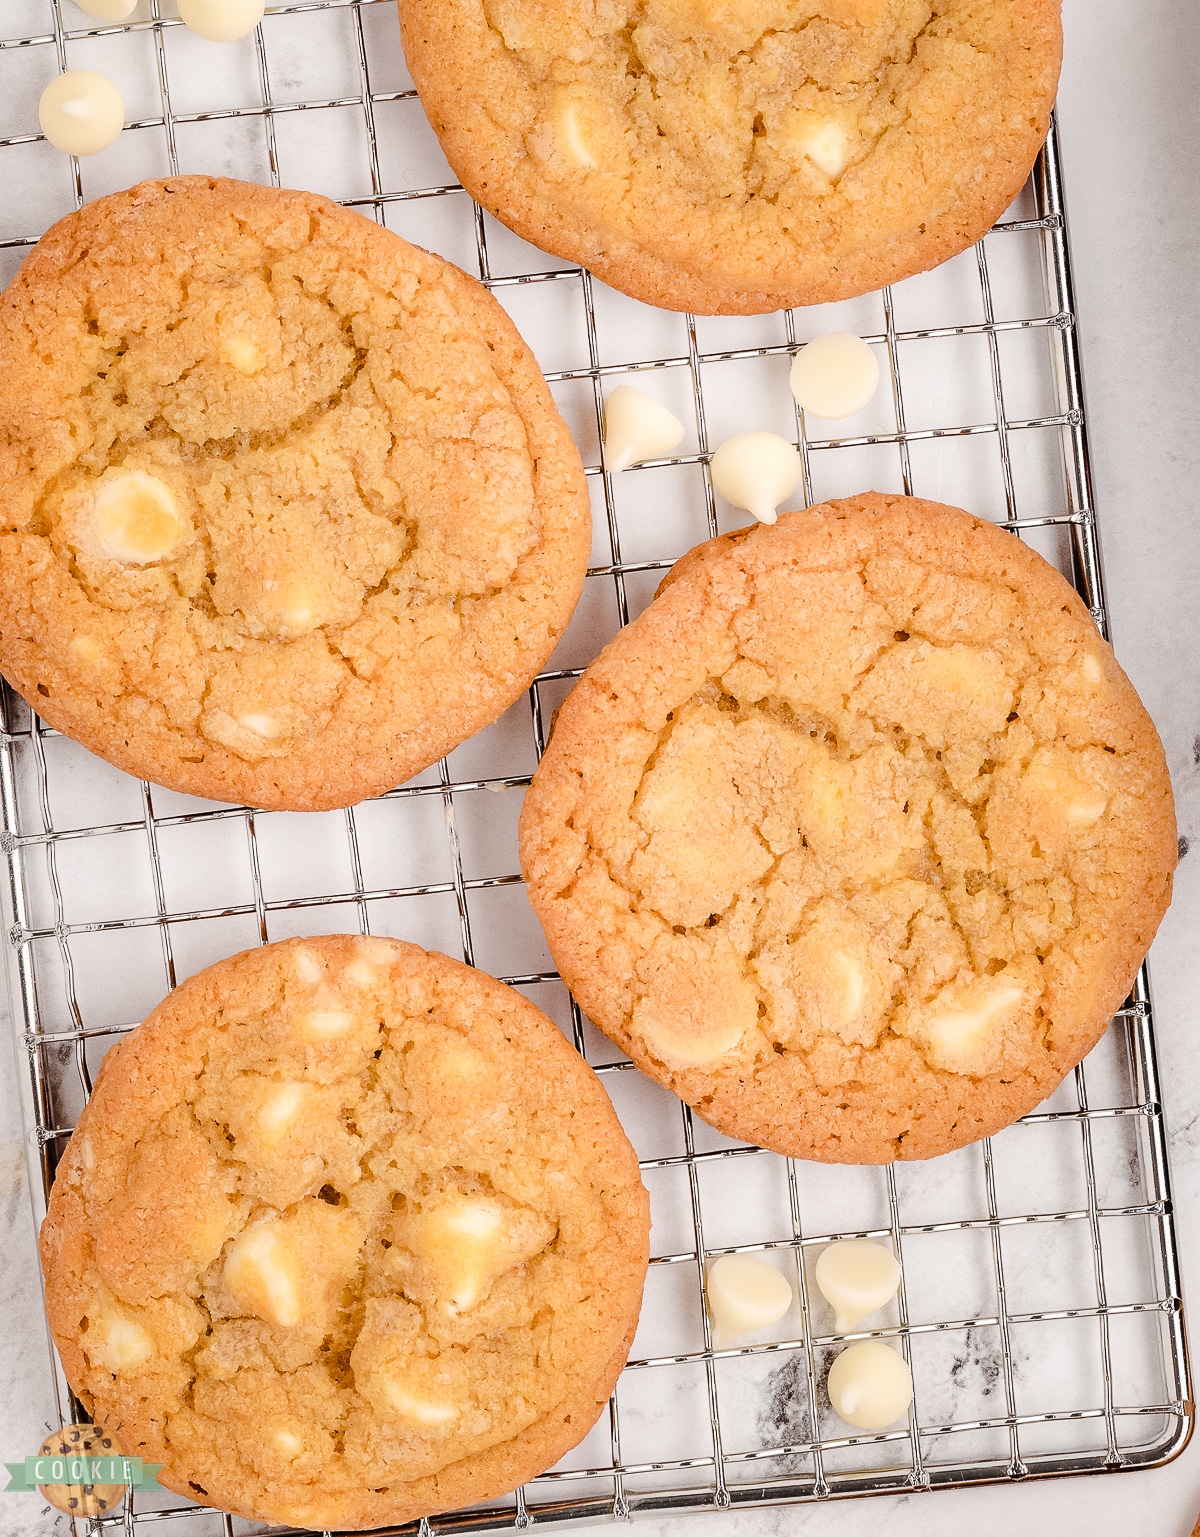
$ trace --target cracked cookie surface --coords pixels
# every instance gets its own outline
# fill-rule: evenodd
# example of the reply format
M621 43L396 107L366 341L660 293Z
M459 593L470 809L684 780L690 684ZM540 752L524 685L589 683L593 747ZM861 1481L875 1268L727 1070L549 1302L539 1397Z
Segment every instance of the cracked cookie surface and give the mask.
M593 0L399 0L403 47L426 113L456 174L474 197L523 237L645 302L704 313L751 313L844 299L932 267L978 240L1016 197L1047 134L1061 59L1061 0Z
M557 966L587 1013L639 1064L724 1132L796 1157L856 1163L932 1156L998 1130L1039 1103L1097 1040L1124 998L1169 901L1177 839L1170 782L1156 730L1077 594L1044 559L1008 533L950 507L869 493L708 542L678 562L649 608L607 646L563 705L521 814L521 861Z
M580 595L591 533L581 460L529 350L486 290L452 266L321 197L201 177L145 184L89 205L50 230L0 300L0 555L7 575L0 598L0 666L45 719L128 771L193 794L297 811L345 805L400 783L504 712L548 658Z
M57 1173L41 1238L48 1316L71 1386L99 1422L119 1432L126 1453L165 1464L160 1482L182 1494L245 1516L315 1528L388 1525L505 1493L554 1462L590 1430L623 1367L638 1315L648 1254L648 1203L635 1156L597 1079L550 1021L515 991L446 957L393 941L342 936L280 943L220 962L181 985L107 1058Z

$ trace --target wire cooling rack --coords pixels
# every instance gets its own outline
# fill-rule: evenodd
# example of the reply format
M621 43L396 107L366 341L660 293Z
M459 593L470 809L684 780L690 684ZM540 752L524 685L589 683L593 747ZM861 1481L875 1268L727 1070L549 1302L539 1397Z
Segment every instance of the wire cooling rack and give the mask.
M1144 974L1103 1042L1040 1110L1000 1136L927 1164L855 1169L791 1162L721 1137L634 1069L583 1018L555 974L518 876L515 819L554 710L598 647L647 603L662 572L689 546L740 521L713 499L709 450L735 431L766 427L792 436L802 452L804 502L870 488L918 493L970 507L1031 541L1075 580L1101 630L1106 626L1057 145L1053 134L1020 201L980 245L930 274L848 304L741 319L694 318L648 309L515 239L454 184L404 70L392 0L332 0L273 7L253 37L220 50L191 37L166 1L142 0L128 24L96 27L64 0L6 0L0 19L0 277L7 277L52 218L141 176L205 170L324 191L479 274L531 341L584 454L596 517L592 565L576 620L525 702L407 786L342 813L290 817L196 801L126 777L50 730L6 687L0 753L8 964L41 1211L58 1160L104 1051L186 974L247 944L333 930L386 932L458 954L518 987L559 1022L600 1075L639 1151L653 1207L653 1252L640 1331L607 1414L574 1454L507 1500L422 1524L422 1531L470 1532L700 1508L793 1501L1162 1464L1183 1449L1193 1421L1151 1014ZM904 1264L897 1302L858 1335L892 1339L913 1365L915 1396L909 1424L880 1435L850 1434L829 1408L823 1380L843 1341L811 1279L811 1262L834 1235L889 1242ZM849 437L816 437L791 403L786 370L798 344L831 328L857 331L877 347L889 383ZM701 1299L705 1262L724 1252L760 1252L789 1275L797 1300L787 1317L740 1348L714 1351ZM36 134L36 95L65 66L104 69L124 91L131 121L115 148L83 164L58 155ZM598 432L603 393L624 379L653 393L689 424L680 452L612 479L601 472ZM161 1494L135 1493L132 1507L92 1526L204 1536L248 1526ZM55 1366L64 1418L79 1415Z

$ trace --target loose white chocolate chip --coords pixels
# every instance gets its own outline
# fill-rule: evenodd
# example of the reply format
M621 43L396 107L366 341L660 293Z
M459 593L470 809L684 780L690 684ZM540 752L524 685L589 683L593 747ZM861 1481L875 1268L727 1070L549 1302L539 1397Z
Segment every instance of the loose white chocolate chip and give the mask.
M1015 1013L1023 998L1022 987L995 981L980 981L963 989L953 986L944 990L932 1004L922 1023L923 1030L934 1050L939 1064L955 1072L970 1073L988 1053L988 1049L1008 1019Z
M256 1224L243 1231L233 1242L226 1258L223 1275L224 1285L234 1299L246 1312L282 1327L294 1327L301 1319L299 1268L296 1257L280 1235L275 1224L269 1221Z
M770 1265L755 1255L723 1255L710 1266L706 1280L706 1295L709 1316L713 1326L713 1344L721 1349L743 1335L777 1322L790 1309L793 1294L787 1279Z
M308 1085L293 1080L273 1085L257 1117L258 1129L263 1141L270 1145L276 1144L281 1141L298 1115L311 1092Z
M901 1278L901 1267L890 1250L879 1244L865 1240L839 1240L823 1250L816 1263L814 1273L818 1288L835 1311L835 1328L838 1333L852 1332L870 1314L885 1306L897 1292Z
M415 1427L430 1427L448 1424L459 1417L460 1412L455 1406L422 1397L415 1393L407 1383L400 1383L393 1379L387 1383L385 1389L388 1400L400 1419Z
M266 0L177 0L180 17L188 28L202 38L216 42L235 41L247 35L262 21Z
M245 713L237 717L238 723L245 729L266 740L274 740L282 734L283 730L281 725L275 718L267 713Z
M570 99L565 99L558 107L555 115L558 141L570 159L582 168L595 168L598 164L583 136L579 121L579 105Z
M54 147L65 153L78 156L92 155L109 147L121 133L125 119L124 103L116 86L104 75L89 70L72 70L59 75L46 86L39 100L39 122L43 133Z
M294 1460L303 1450L303 1441L291 1431L281 1428L275 1430L271 1438L272 1443L277 1453L288 1460Z
M114 1374L133 1370L145 1363L154 1352L154 1342L148 1331L139 1324L115 1312L108 1312L93 1321L85 1340L85 1350L91 1360Z
M130 15L136 6L138 0L75 0L75 4L90 17L106 22L115 22L123 20Z
M876 394L880 378L879 362L872 348L858 336L844 333L829 333L810 342L795 356L790 373L791 390L798 404L807 412L826 420L840 420L855 414L865 407Z
M870 1340L856 1343L841 1353L831 1367L828 1378L828 1395L835 1412L851 1426L870 1431L882 1430L898 1421L907 1411L913 1396L913 1383L910 1368L898 1352L882 1341Z
M163 481L145 472L135 470L116 474L101 480L95 493L92 514L92 526L103 551L109 558L127 564L144 565L163 558L174 550L186 530L172 491Z
M748 511L762 523L776 523L778 506L794 493L801 480L802 463L797 449L784 438L768 432L750 432L733 437L719 447L711 461L712 482L717 491L734 506Z
M220 347L222 359L237 371L245 375L251 375L261 370L266 362L258 345L252 338L240 333L234 333L223 338Z
M685 434L684 424L661 404L641 391L622 384L612 391L605 401L604 420L604 466L609 473L616 474L637 463L669 454L682 440Z

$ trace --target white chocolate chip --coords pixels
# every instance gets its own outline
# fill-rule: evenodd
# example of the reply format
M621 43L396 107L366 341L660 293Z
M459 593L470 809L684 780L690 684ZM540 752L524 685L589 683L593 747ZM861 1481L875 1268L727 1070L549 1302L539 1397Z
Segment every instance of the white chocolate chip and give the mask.
M453 1318L478 1306L486 1297L496 1279L506 1271L538 1254L554 1236L554 1223L534 1212L510 1208L490 1197L455 1194L429 1210L410 1215L401 1225L402 1242L422 1261L437 1290L439 1312ZM404 1252L393 1250L398 1268L404 1269L409 1262Z
M239 1306L252 1315L282 1327L292 1327L301 1321L298 1260L272 1220L248 1227L233 1241L226 1258L223 1275L224 1285Z
M298 948L293 951L293 962L296 974L301 982L310 985L317 985L324 978L324 966L320 959L311 951L305 948Z
M650 1013L648 1009L638 1013L635 1018L636 1029L652 1053L670 1067L681 1068L707 1065L732 1052L741 1042L745 1034L745 1027L742 1021L732 1015L719 1022L717 1027L703 1032L682 1031Z
M669 454L682 440L685 434L684 424L661 404L641 391L622 384L612 391L605 401L604 418L604 466L609 473L616 474L637 463Z
M572 162L583 168L595 168L598 164L583 136L579 119L579 104L567 97L558 106L555 113L556 139Z
M303 1442L301 1438L287 1429L277 1428L271 1436L271 1443L278 1454L288 1460L293 1460L300 1455L303 1450Z
M270 1146L279 1143L284 1137L311 1095L310 1087L302 1082L289 1081L272 1085L257 1118L257 1127L262 1140Z
M95 637L85 634L74 637L69 644L69 651L85 663L92 663L98 660L102 654L102 647Z
M95 1166L95 1153L90 1141L85 1139L81 1144L80 1151L81 1160L84 1168L89 1171L93 1170Z
M906 1412L912 1400L913 1384L910 1368L898 1352L882 1341L869 1340L856 1343L841 1353L834 1362L828 1377L828 1393L831 1404L837 1414L850 1425L869 1431L882 1430L898 1421Z
M88 15L103 22L115 22L123 20L130 15L136 6L138 0L75 0L75 4Z
M347 1033L354 1025L354 1016L347 1011L334 1009L315 1009L299 1015L296 1021L297 1032L308 1039L317 1041L334 1039Z
M89 70L72 70L59 75L46 86L39 100L39 121L42 131L53 146L65 153L80 156L95 154L109 147L121 133L125 118L124 102L116 86L104 75Z
M756 1255L723 1255L709 1267L706 1279L706 1295L708 1311L713 1327L713 1343L720 1349L739 1337L777 1322L790 1308L794 1296L785 1276Z
M810 342L796 355L790 370L790 385L796 401L805 411L823 419L840 420L855 414L864 408L876 394L880 378L879 362L872 348L858 336L844 333L829 333Z
M962 1073L977 1071L982 1063L991 1057L994 1044L1004 1025L1017 1011L1024 997L1021 987L993 979L982 979L963 988L953 985L943 990L928 1008L921 1021L920 1032L931 1046L935 1062L951 1071Z
M266 361L258 345L252 338L241 333L233 333L222 338L220 348L222 359L238 372L248 376L261 370Z
M255 735L266 740L274 740L283 733L283 728L276 718L268 714L253 712L237 716L238 724Z
M827 959L829 969L837 974L841 983L840 996L835 992L831 1000L840 1018L837 1022L843 1029L856 1021L861 1011L866 995L866 980L861 962L847 951L838 950L830 953Z
M1085 655L1082 665L1083 678L1089 683L1094 685L1103 681L1104 671L1101 661L1094 653L1090 652Z
M94 497L92 511L92 527L103 551L109 558L127 564L144 565L163 558L175 549L186 530L173 493L163 481L142 470L111 472L100 479Z
M836 180L844 170L850 155L850 139L845 129L840 123L831 120L815 125L797 141L803 154L831 180Z
M797 449L784 438L768 432L751 432L735 436L721 445L713 456L711 464L712 481L716 490L735 507L748 511L762 523L775 524L779 505L795 492L801 480L802 463Z
M177 0L180 17L188 28L202 38L216 42L234 41L247 35L262 21L266 0Z
M897 1292L901 1278L901 1267L890 1250L879 1244L865 1240L839 1240L823 1250L815 1265L814 1274L818 1288L835 1311L835 1328L838 1333L852 1332L868 1316L886 1305Z
M154 1341L148 1331L141 1325L114 1311L103 1311L98 1318L93 1318L84 1341L85 1351L91 1360L114 1374L132 1371L145 1363L154 1354Z
M460 1410L452 1405L421 1396L413 1390L409 1384L391 1379L384 1385L387 1399L401 1420L415 1427L431 1427L449 1424L459 1417Z
M375 986L380 978L380 971L367 960L359 959L350 963L345 970L345 976L354 986L365 989Z

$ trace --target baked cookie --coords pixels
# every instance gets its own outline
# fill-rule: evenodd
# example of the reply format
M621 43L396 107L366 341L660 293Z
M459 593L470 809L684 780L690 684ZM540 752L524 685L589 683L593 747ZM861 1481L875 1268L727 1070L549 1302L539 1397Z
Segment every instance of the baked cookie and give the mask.
M426 113L456 174L474 197L520 235L646 303L704 313L751 313L845 299L932 267L977 241L1017 195L1047 134L1061 60L1061 0L471 0L399 0L403 47Z
M199 176L144 184L87 206L48 232L0 300L0 668L46 720L127 771L185 792L269 808L307 810L346 805L399 784L502 713L546 661L581 592L591 536L581 461L532 356L501 309L475 280L358 215L317 196Z
M636 1062L724 1132L799 1158L866 1163L933 1156L995 1131L1037 1106L1096 1041L1126 994L1169 900L1177 842L1169 777L1154 726L1076 593L1036 552L996 526L931 502L866 493L705 543L675 565L650 608L611 642L565 701L522 811L522 867L557 964L584 1009Z
M169 1489L246 1517L319 1529L386 1526L502 1494L553 1463L587 1433L610 1395L636 1328L648 1253L648 1202L634 1153L598 1080L547 1018L515 991L446 957L393 941L336 937L280 943L215 964L179 987L108 1057L58 1171L41 1237L48 1318L71 1386L100 1424L119 1431L126 1453L165 1464L158 1480Z

